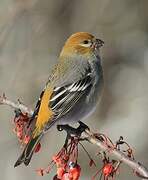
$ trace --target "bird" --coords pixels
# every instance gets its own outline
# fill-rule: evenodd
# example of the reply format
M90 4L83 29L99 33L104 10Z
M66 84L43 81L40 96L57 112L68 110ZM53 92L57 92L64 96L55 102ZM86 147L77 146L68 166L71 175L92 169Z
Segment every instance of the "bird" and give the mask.
M28 166L30 162L36 146L40 141L44 135L53 125L62 124L76 123L79 121L81 121L92 114L96 108L102 94L103 86L103 75L102 60L100 56L100 47L104 46L104 41L87 32L78 32L71 35L66 41L60 53L57 64L56 64L51 73L44 89L41 93L39 100L38 100L33 114L30 121L35 123L34 128L32 131L30 140L24 149L22 153L16 162L14 167L16 167L23 163Z

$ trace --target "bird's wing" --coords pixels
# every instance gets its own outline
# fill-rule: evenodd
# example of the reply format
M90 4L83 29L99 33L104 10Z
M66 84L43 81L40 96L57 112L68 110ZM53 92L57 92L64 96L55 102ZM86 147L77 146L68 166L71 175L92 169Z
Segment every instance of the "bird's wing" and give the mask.
M87 61L81 60L77 61L76 59L74 60L70 60L66 59L62 62L61 60L55 68L47 83L40 100L37 106L35 128L33 133L35 137L39 132L43 131L41 130L46 130L45 131L51 127L57 120L63 116L72 109L82 96L84 94L88 92L92 83L93 76L92 75L91 68ZM68 63L71 63L71 66L67 66Z
M33 113L31 117L30 118L28 126L29 129L29 127L32 123L35 118L36 120L36 117L38 114L41 103L42 98L45 90L45 88L44 88L41 93L39 98L37 102Z
M73 108L78 102L85 93L86 96L89 91L93 81L91 72L88 70L85 75L84 77L77 81L70 84L68 84L64 86L59 87L55 87L53 90L53 92L50 98L49 104L49 108L53 111L54 115L52 122L55 122L58 119L62 117L71 110L73 109ZM46 131L51 123L51 122L49 122L49 126L47 122L47 124L45 128Z

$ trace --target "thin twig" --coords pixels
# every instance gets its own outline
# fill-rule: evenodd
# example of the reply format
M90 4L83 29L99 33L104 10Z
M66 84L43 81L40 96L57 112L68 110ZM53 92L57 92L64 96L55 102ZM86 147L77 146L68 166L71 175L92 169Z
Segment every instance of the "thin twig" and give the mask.
M102 150L105 151L107 151L111 154L109 155L114 155L117 159L126 164L130 167L132 168L135 173L136 174L144 180L144 179L148 179L148 169L145 167L139 162L132 159L127 156L122 152L115 148L112 148L112 149L109 147L104 143L96 137L95 138L94 133L87 129L82 135L82 138L86 139L87 141L97 146ZM5 95L4 95L0 97L0 104L7 105L15 109L20 109L22 111L27 113L31 116L33 113L33 111L23 104L21 103L15 103L7 99Z

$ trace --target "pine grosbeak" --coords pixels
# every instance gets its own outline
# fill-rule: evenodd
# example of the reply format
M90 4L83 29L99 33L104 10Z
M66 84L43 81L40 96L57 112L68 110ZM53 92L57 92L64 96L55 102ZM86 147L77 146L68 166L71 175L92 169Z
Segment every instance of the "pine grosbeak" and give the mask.
M30 161L37 143L38 144L42 137L48 129L55 124L67 124L73 122L77 122L85 118L93 112L100 97L103 85L103 74L99 52L100 47L103 45L103 40L97 39L92 35L88 33L84 32L78 32L69 37L64 46L60 54L58 62L49 78L45 88L42 92L38 101L32 118L35 123L34 129L32 133L31 138L29 142L24 149L24 151L15 164L15 167L23 163L26 165L28 165Z

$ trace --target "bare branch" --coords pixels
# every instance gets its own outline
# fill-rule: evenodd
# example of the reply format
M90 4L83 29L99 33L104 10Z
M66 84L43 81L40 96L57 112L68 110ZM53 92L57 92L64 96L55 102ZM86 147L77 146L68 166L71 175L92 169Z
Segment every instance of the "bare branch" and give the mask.
M10 107L15 109L19 109L23 112L28 113L28 115L32 115L33 113L33 111L19 101L16 103L14 103L14 102L7 99L4 93L1 97L0 95L0 105L6 105L10 106Z
M115 148L108 147L108 146L96 137L95 137L93 132L89 130L85 130L85 132L83 132L82 137L83 138L89 142L97 146L103 151L107 151L111 154L109 155L114 155L117 159L126 164L130 167L132 168L136 175L137 175L143 179L148 179L148 169L145 167L139 162L132 159L127 156L122 152L118 150ZM28 113L28 115L32 115L33 113L33 111L23 104L19 102L17 103L15 103L7 99L5 95L4 95L0 97L0 104L7 105L15 109L19 109L24 112Z

